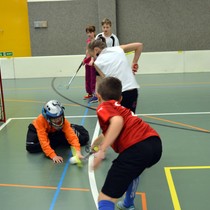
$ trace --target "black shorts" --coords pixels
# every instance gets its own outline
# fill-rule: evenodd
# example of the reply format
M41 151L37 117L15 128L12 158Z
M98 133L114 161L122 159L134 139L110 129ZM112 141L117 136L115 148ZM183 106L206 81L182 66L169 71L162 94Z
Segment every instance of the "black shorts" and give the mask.
M137 104L138 94L138 89L133 89L131 90L123 91L122 94L122 98L121 105L129 109L134 113L135 113Z
M43 151L42 150L38 137L36 129L33 124L29 124L27 133L26 142L26 150L31 153L35 153ZM48 133L48 137L50 141L50 146L54 149L60 145L62 145L69 146L69 145L68 141L67 141L64 133L60 130L52 133Z
M106 179L101 191L106 195L115 198L119 198L123 196L131 182L141 174L146 168L150 167L159 161L161 157L162 153L162 145L161 141L159 137L153 136L155 137L150 137L145 140L138 143L130 147L121 153L119 155L113 162L111 167L108 172Z

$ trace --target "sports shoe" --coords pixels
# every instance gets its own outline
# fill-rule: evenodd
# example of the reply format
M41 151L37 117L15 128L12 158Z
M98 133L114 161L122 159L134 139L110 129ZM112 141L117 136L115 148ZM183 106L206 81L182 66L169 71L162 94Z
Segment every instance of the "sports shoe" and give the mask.
M94 96L92 94L88 94L86 95L85 95L83 99L86 100Z
M118 209L123 210L135 210L135 207L133 205L127 208L124 206L123 201L119 201L116 206L117 206Z
M98 101L98 99L95 95L91 98L90 99L88 102L91 103L97 103Z

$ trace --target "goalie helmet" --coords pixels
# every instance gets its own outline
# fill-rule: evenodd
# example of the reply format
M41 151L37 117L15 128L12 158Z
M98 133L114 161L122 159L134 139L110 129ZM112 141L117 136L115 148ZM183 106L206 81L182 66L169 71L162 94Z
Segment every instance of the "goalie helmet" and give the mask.
M61 103L56 100L51 100L45 104L42 110L42 114L53 127L58 130L63 128L62 127L64 122L64 108Z

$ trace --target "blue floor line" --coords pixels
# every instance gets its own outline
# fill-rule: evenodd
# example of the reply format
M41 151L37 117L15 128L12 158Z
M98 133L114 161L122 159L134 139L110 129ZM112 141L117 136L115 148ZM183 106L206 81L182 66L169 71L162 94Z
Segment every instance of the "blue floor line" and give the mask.
M62 174L58 185L52 201L50 206L49 210L53 210L57 200L58 196L60 192L61 186L62 188L63 181L65 177L66 173L70 163L69 162L68 160L67 163L66 163ZM85 117L87 116L88 112L88 110L90 109L86 108L84 114L84 115L81 121L81 125L84 125L85 121ZM70 151L68 159L69 161L69 159L72 155L71 151ZM88 105L89 107L89 104Z
M58 185L55 193L50 207L49 210L53 210L59 194L60 190L62 186L63 182L64 179L69 165L69 161L68 161L67 162L65 165L63 172L61 176L61 178ZM70 160L69 159L72 155L71 151L68 158L68 160Z

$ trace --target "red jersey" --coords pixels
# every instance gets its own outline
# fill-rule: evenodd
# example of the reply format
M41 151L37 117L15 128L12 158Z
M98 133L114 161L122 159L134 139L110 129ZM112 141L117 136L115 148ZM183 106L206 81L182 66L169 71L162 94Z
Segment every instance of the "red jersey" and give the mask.
M152 136L159 136L159 135L152 127L137 116L136 116L128 109L120 105L117 101L113 100L109 100L100 104L97 109L97 113L100 126L104 135L105 135L110 123L110 119L115 116L120 116L124 119L124 124L120 134L119 135L112 145L111 145L115 152L120 153L122 152L129 147Z

